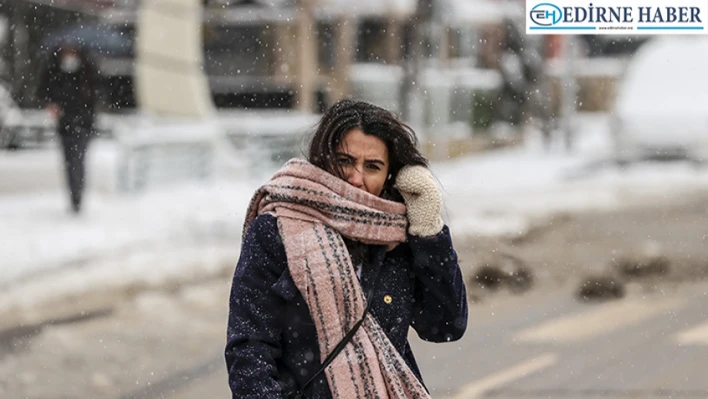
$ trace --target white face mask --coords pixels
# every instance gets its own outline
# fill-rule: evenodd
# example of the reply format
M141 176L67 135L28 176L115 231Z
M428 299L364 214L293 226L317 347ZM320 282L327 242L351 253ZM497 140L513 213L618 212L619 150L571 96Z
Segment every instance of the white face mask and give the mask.
M81 66L81 62L80 58L76 55L71 54L69 55L63 56L61 60L60 65L61 70L67 73L73 73L77 71Z

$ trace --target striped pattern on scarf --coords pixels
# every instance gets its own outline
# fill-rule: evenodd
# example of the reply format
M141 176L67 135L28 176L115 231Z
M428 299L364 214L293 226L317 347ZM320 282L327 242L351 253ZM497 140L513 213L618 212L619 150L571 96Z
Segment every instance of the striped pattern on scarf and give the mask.
M342 236L348 237L369 244L386 245L390 250L406 239L407 222L405 205L380 198L359 189L303 160L292 159L258 190L251 201L244 226L244 234L257 214L270 213L277 217L280 234L284 244L290 273L299 291L305 299L316 327L322 362L365 312L367 304ZM333 399L343 399L430 398L428 393L393 345L375 319L369 314L351 341L325 370Z

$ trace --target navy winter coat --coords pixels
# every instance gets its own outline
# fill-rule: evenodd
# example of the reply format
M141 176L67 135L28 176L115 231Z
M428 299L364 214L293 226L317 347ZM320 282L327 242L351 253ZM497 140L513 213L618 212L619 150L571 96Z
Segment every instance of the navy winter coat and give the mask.
M295 285L289 272L284 247L279 235L276 218L270 215L261 215L254 220L246 235L233 280L225 355L233 398L245 399L292 398L297 391L321 366L315 326L304 300ZM371 312L396 348L422 382L420 373L407 339L408 330L411 325L423 340L435 342L453 341L462 337L467 325L467 302L464 284L448 228L444 228L437 236L429 238L408 237L408 241L388 253L383 246L371 246L370 262L382 264L375 285ZM319 399L332 398L325 375L321 373L305 393L307 398ZM365 293L371 288L373 268L371 263L363 268L360 280Z

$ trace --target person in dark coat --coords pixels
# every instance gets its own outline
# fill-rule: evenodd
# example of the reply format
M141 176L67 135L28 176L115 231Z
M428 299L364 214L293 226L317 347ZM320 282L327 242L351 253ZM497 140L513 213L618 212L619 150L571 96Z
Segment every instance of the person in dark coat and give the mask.
M66 178L70 194L71 208L74 213L80 212L85 181L85 159L90 139L94 134L97 81L96 71L87 54L78 47L71 44L64 44L52 54L42 75L39 87L39 98L44 100L47 108L52 116L57 122L57 131L63 152Z
M468 310L464 283L448 227L441 220L441 195L427 167L427 161L417 149L415 133L389 111L364 102L343 100L332 106L323 116L311 142L307 160L291 160L255 193L247 212L241 254L233 277L225 354L229 383L234 399L273 398L430 398L407 338L411 326L422 340L446 343L460 339L466 330ZM331 360L323 371L322 363Z

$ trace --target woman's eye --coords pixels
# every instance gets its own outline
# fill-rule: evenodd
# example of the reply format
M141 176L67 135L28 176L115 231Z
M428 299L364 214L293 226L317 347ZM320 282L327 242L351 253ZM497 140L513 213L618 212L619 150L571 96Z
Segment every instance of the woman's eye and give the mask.
M340 158L336 161L340 164L346 164L344 165L351 163L351 160L347 158Z
M380 167L378 165L374 164L368 164L367 167L372 170L378 170L376 171L380 170Z

